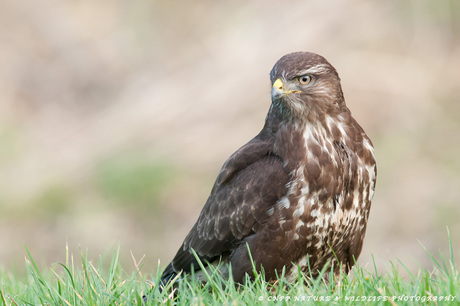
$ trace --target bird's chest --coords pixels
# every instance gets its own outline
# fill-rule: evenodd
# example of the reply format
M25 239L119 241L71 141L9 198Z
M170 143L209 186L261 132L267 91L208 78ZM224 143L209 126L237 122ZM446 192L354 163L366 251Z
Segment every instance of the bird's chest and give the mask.
M353 194L350 190L350 183L353 177L353 170L349 158L344 158L345 153L341 155L341 147L339 142L328 136L326 132L309 129L298 136L297 146L293 146L289 149L295 152L287 160L287 166L293 166L290 171L291 177L286 196L279 201L278 207L282 209L283 220L291 220L288 224L290 228L286 230L299 245L302 249L314 247L320 249L329 244L349 229L351 222L341 222L353 215L343 206Z
M298 147L292 147L291 150L297 150L298 154L293 154L294 158L288 159L287 166L292 165L290 182L287 195L289 200L298 210L303 211L303 215L309 211L311 217L315 218L320 215L326 217L336 209L339 198L343 192L343 186L348 184L351 176L349 164L349 160L341 157L338 142L331 137L324 131L312 129L307 129L302 133L298 142Z
M293 131L281 133L282 145L280 151L282 157L285 162L286 168L290 171L291 177L288 194L293 194L297 197L316 196L322 202L334 196L337 192L337 186L341 185L347 173L348 159L343 157L340 151L341 144L340 140L336 140L326 128L320 127L312 127L307 125L305 128L293 129Z

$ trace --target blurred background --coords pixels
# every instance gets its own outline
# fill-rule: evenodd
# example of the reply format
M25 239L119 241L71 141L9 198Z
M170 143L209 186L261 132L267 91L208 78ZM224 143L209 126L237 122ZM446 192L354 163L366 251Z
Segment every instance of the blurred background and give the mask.
M154 273L159 259L164 267L172 258L196 219L208 196L216 176L226 158L260 131L270 103L269 70L283 54L300 50L316 52L326 57L340 73L347 105L374 142L378 164L377 186L360 264L372 268L372 255L380 268L390 260L401 259L409 268L432 267L422 244L433 254L448 253L447 225L451 233L455 254L460 260L460 1L414 1L238 1L82 0L2 0L0 4L0 267L20 271L24 268L25 244L39 263L48 265L65 261L65 245L78 259L81 247L94 260L120 246L120 256L125 271L135 271L130 252L138 261L144 256L142 273Z

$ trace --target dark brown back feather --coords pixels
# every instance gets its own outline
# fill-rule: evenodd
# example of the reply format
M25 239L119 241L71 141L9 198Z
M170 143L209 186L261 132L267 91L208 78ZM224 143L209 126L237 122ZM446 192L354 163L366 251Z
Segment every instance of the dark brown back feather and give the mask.
M265 223L268 217L267 210L275 204L286 192L286 185L289 180L289 175L283 167L283 160L272 152L273 142L263 141L256 137L237 151L225 162L219 174L209 197L197 221L185 239L183 244L177 253L172 262L164 272L164 277L173 271L178 272L182 270L189 272L192 264L197 268L196 261L190 250L193 248L202 260L211 262L221 256L229 255L234 249L240 245L243 239L251 235L258 226Z

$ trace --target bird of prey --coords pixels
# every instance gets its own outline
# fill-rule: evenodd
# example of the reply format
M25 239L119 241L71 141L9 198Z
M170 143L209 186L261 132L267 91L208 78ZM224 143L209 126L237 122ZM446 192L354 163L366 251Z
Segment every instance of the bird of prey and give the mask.
M335 274L341 271L348 273L360 254L364 238L376 181L376 164L372 142L351 114L345 103L339 76L335 68L322 56L308 52L296 52L285 55L277 61L270 73L271 89L271 105L260 133L230 156L223 166L197 221L183 242L174 258L164 271L161 278L163 284L173 279L179 272L189 273L192 269L198 274L200 268L192 251L205 263L223 263L221 270L226 277L231 271L234 281L243 283L247 275L254 277L248 249L258 272L263 267L266 279L274 279L284 268L287 279L294 279L299 271L316 275L329 262ZM229 263L232 270L226 269Z

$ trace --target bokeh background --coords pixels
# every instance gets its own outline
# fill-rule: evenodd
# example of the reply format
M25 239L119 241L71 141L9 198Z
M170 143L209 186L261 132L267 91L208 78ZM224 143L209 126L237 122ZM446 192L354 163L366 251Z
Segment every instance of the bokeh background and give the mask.
M25 244L39 263L46 265L65 261L65 243L78 258L81 249L95 260L101 255L106 256L120 244L120 257L125 271L135 270L131 255L142 261L144 273L154 273L159 259L163 267L171 259L200 212L220 168L228 156L259 132L270 103L269 71L280 57L289 52L303 50L322 54L338 69L349 108L374 142L378 164L378 180L366 238L360 262L361 266L371 265L373 255L379 268L399 258L411 269L432 266L422 244L433 254L448 253L447 225L450 230L456 257L460 251L460 1L414 1L254 1L78 0L2 0L0 4L0 267L18 271L24 268Z

